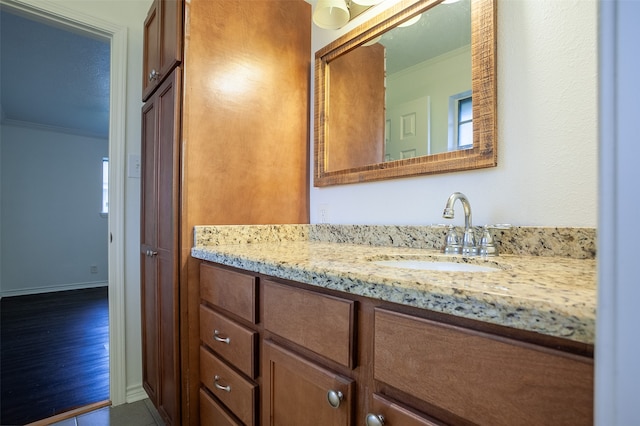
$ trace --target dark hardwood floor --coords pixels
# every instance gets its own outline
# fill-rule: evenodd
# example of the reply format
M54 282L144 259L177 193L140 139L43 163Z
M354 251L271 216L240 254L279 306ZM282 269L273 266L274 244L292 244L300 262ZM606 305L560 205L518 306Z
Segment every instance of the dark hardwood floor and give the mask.
M108 302L107 287L96 288L1 298L0 306L0 425L21 425L55 415L77 407L109 399Z

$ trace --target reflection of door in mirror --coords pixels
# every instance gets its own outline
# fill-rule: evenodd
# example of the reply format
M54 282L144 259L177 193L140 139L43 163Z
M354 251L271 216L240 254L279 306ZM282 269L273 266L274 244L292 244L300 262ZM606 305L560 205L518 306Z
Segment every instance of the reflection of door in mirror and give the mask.
M348 169L384 161L384 146L385 48L378 43L371 46L362 46L345 55L340 56L331 62L330 71L328 78L328 109L330 115L325 116L327 136L331 143L326 147L326 167L328 171ZM368 123L364 127L361 123Z
M386 141L385 150L385 161L390 161L416 157L430 154L430 122L429 118L430 98L426 96L399 105L395 105L388 108L386 113L389 139Z

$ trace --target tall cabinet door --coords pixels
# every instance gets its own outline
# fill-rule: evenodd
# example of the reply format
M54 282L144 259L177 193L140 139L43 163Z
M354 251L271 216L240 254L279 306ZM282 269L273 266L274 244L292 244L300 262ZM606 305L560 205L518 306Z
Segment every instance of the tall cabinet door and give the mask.
M168 424L179 424L180 408L179 341L178 244L178 208L180 105L180 68L176 68L142 108L142 175L141 200L141 278L143 353L143 385L149 396Z

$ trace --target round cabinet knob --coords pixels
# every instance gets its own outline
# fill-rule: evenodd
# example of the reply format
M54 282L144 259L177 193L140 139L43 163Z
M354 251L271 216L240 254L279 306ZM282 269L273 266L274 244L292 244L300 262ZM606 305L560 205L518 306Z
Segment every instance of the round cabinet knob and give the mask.
M344 398L344 396L342 392L333 390L329 390L327 394L327 398L329 405L333 408L339 408L340 405Z
M365 422L366 426L383 426L385 423L384 418L382 415L378 415L370 413L366 415L366 420Z
M160 75L161 74L154 69L149 73L149 78L148 76L149 81L153 81L157 80Z

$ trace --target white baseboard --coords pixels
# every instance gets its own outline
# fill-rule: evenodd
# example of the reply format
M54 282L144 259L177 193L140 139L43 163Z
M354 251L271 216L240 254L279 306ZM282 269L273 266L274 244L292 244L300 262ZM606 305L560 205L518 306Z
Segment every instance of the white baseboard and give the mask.
M126 392L126 396L125 403L131 403L139 401L148 398L148 396L141 383L133 386L127 386Z
M7 297L27 295L72 290L102 287L108 287L108 281L94 281L96 282L91 282L67 284L39 287L25 288L21 289L7 290L0 292L0 298Z

